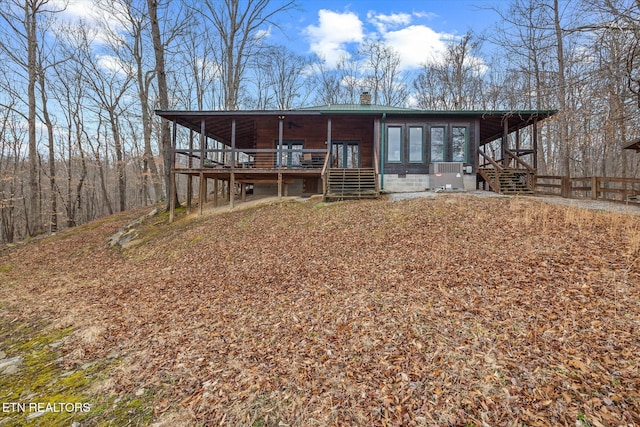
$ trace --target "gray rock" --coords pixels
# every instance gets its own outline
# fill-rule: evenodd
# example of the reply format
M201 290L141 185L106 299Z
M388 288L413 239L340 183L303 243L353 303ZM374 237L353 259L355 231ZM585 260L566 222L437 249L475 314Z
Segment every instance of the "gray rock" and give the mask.
M20 356L17 357L5 359L0 360L0 373L4 375L10 375L15 373L18 371L19 365L21 365L24 359Z
M34 412L30 414L25 418L28 420L38 418L46 414L46 412L44 411L37 411L39 412Z
M126 225L113 235L107 239L107 243L109 247L113 247L117 245L125 249L128 243L138 238L138 233L135 227L143 223L146 219L151 218L159 213L158 208L154 209L146 215L134 220Z
M19 369L17 365L10 365L2 370L2 375L12 375L18 373Z

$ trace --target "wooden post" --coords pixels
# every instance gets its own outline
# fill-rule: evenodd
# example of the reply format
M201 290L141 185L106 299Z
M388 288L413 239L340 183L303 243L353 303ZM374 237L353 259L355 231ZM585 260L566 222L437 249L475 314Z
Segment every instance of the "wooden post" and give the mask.
M327 125L327 154L325 155L329 156L329 159L328 168L331 168L333 159L330 158L331 154L332 136L332 125L331 118L328 118Z
M592 176L591 179L591 197L594 201L598 199L599 188L599 184L598 179L596 176Z
M205 120L203 119L201 120L200 141L200 168L204 168L205 166L204 162L207 154L205 150L206 142L206 137L205 135L206 131Z
M235 174L233 171L230 173L229 190L229 203L230 209L234 209L235 195Z
M204 201L206 197L206 179L203 172L200 172L199 177L199 205L198 212L200 216L203 214L203 209Z
M232 174L235 167L236 159L236 120L234 119L232 120L231 129L231 168Z
M242 202L246 202L246 183L241 183L241 200Z
M218 207L218 197L219 185L219 181L216 177L214 180L214 208Z
M208 199L208 181L206 177L205 178L202 185L203 188L202 193L203 198L202 199L202 203L205 204L207 203Z
M192 210L192 202L193 182L192 180L193 178L191 174L188 175L187 176L187 197L186 204L187 210L190 214Z
M501 142L501 146L503 165L504 169L509 167L507 156L507 151L506 153L508 142L508 118L504 116L503 127L503 133Z
M562 176L561 179L561 196L564 198L571 198L571 184L570 180L568 176Z
M533 127L533 152L534 150L533 157L533 167L537 174L538 162L538 139L537 118L538 117L534 118Z
M170 192L169 190L170 198L170 203L169 222L172 223L174 219L175 214L175 210L176 192L172 190L175 188L175 171L172 170L170 173Z
M187 177L187 198L186 203L188 212L191 213L192 208L193 186L193 177L190 173ZM193 143L194 131L190 129L189 142L189 154L187 162L188 162L188 168L192 170L193 164Z
M279 116L278 135L278 167L281 168L283 167L283 121L285 117L286 116Z
M535 194L536 190L536 185L537 181L536 176L535 174L528 174L529 178L531 181L531 189Z
M170 160L171 167L170 174L169 195L170 209L169 222L173 222L175 215L175 206L177 198L176 180L175 173L175 162L176 158L175 154L177 137L176 134L177 127L177 123L174 119L173 124L172 141L171 145Z
M281 199L282 197L282 183L283 185L282 178L282 173L280 172L278 172L278 199Z

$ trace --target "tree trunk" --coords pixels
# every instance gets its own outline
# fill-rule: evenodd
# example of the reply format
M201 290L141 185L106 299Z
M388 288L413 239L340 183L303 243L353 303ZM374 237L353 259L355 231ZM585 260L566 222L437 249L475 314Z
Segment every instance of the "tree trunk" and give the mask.
M158 20L158 2L155 0L147 0L148 11L151 24L151 29L156 66L155 66L158 84L159 99L160 109L166 110L169 106L168 95L168 89L166 75L164 55L164 45L161 37L161 33ZM161 124L161 146L163 158L165 186L167 195L166 206L168 211L172 198L175 202L175 207L179 207L179 202L177 197L175 185L172 186L170 177L173 166L172 161L172 152L170 128L168 121L162 119Z
M50 190L50 232L53 233L57 232L58 228L57 214L57 189L56 178L55 155L55 149L53 128L53 124L51 120L47 106L47 99L45 82L46 82L44 70L41 70L39 74L41 92L42 110L43 117L47 131L48 145L49 176Z
M116 163L117 185L119 204L119 211L122 212L126 210L126 177L124 157L123 148L120 135L117 116L115 111L110 110L109 112L112 132L114 140L114 146L116 154Z
M38 177L38 160L36 133L36 98L35 89L37 78L37 24L36 19L37 5L27 1L25 4L25 26L27 33L28 77L28 149L29 171L29 182L30 200L28 206L27 231L30 236L41 234L43 232L42 223L40 215L39 202L40 198Z
M568 126L566 116L567 112L566 105L566 86L563 35L562 29L560 24L559 5L559 0L554 0L553 5L555 34L556 40L556 47L558 71L558 97L560 112L560 133L561 163L562 161L561 173L565 176L570 176L570 161L571 149L568 134Z
M143 171L144 192L148 194L148 182L151 181L154 190L153 203L159 201L162 197L162 186L157 177L159 176L157 166L155 162L151 146L151 120L149 112L149 101L148 97L149 91L149 80L146 79L143 71L141 31L136 31L135 36L133 52L135 58L137 71L137 78L139 97L141 105L141 113L144 143L143 164Z

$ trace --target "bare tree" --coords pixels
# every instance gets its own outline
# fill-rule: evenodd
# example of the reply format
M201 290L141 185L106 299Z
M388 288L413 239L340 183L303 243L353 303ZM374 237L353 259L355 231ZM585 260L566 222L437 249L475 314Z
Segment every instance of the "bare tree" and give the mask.
M149 99L150 87L156 75L155 66L147 64L145 49L151 46L149 31L150 25L147 9L147 4L142 0L102 0L100 4L105 11L116 10L121 12L114 16L121 21L117 34L110 23L104 22L103 29L110 32L110 43L116 43L120 47L114 51L126 54L121 60L133 63L141 116L141 122L144 144L142 170L144 196L148 198L148 188L150 183L153 189L153 202L160 200L163 196L158 169L154 160L154 156L151 144L151 120L152 106Z
M194 20L199 16L191 17L198 25L190 25L184 36L184 48L177 52L176 60L186 66L176 69L176 87L181 104L188 109L220 109L224 104L222 85L222 70L220 64L216 59L217 37L215 33L202 30L202 23Z
M308 63L307 59L290 51L285 46L271 46L264 49L254 59L254 79L258 95L262 95L256 107L283 109L289 109L301 105L306 98L305 83L306 83L304 74L308 69ZM301 100L296 102L296 98Z
M314 82L316 97L316 102L319 104L329 105L339 103L341 99L341 76L334 70L330 69L322 58L320 58L316 61L315 61L312 67L314 74Z
M420 108L435 109L452 109L456 110L477 108L481 103L481 99L483 80L484 66L478 53L479 44L469 32L458 41L453 41L448 44L444 58L423 65L423 69L414 82L414 86L417 91L417 103Z
M116 60L112 65L113 69L109 70L100 67L99 60L87 61L86 66L91 68L85 74L86 82L92 89L91 94L100 114L106 113L114 146L116 157L117 190L119 211L124 211L127 205L126 198L126 174L124 146L122 139L121 124L121 114L131 108L130 104L125 103L128 91L134 80L134 74L129 64Z
M575 29L579 31L603 31L609 33L618 33L628 38L627 49L623 68L625 72L626 81L628 90L636 96L637 107L640 109L640 72L638 72L640 60L640 3L636 0L583 0L585 9L599 14L599 20L595 22Z
M85 154L84 141L90 139L85 125L84 114L86 110L85 104L87 100L86 70L85 63L90 57L90 41L87 35L88 30L85 25L65 26L60 33L65 36L62 42L63 57L73 58L55 69L56 77L53 92L64 118L66 130L66 147L67 153L65 166L67 174L66 197L63 197L62 191L59 192L65 207L67 222L67 227L73 227L79 224L79 218L83 205L83 188L88 175L87 163Z
M16 238L22 237L18 230L21 193L20 188L22 180L24 159L23 154L24 149L23 142L26 138L19 122L22 118L14 112L12 108L3 108L0 126L0 242L7 243L13 243Z
M366 43L361 49L359 53L363 57L365 73L364 74L364 86L368 89L372 96L374 104L390 106L402 106L408 97L408 88L402 71L400 67L400 55L389 46L380 41Z
M30 200L27 218L27 227L29 235L35 235L43 232L40 201L39 174L39 164L36 129L37 125L37 87L42 58L38 56L38 50L44 42L40 26L42 18L60 9L52 8L49 0L1 0L0 5L0 17L6 26L7 32L4 37L0 38L0 49L13 64L24 72L23 76L26 76L27 98L28 141L29 181Z
M233 110L238 108L239 95L246 67L252 55L256 54L262 45L261 32L269 31L269 26L277 27L276 16L295 7L295 0L284 0L280 1L266 0L206 0L205 5L207 13L203 15L213 26L218 33L220 38L222 58L223 88L225 96L224 109Z
M154 70L156 75L159 105L160 109L165 110L169 108L169 90L167 82L167 71L165 61L165 52L167 44L171 41L172 37L176 33L163 33L161 29L159 18L159 10L160 8L158 0L147 0L147 13L150 23L155 62ZM168 121L162 119L160 136L164 170L165 187L167 196L166 203L167 210L170 206L171 196L173 193L176 207L179 206L175 184L172 187L170 176L172 166L172 148L171 131Z

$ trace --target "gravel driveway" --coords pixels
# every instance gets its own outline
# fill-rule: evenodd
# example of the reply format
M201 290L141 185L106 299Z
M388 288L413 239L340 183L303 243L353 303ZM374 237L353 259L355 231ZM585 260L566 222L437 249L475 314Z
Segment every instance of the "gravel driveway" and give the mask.
M395 201L406 200L423 197L435 197L443 195L461 194L479 197L515 197L528 198L554 204L569 206L586 209L599 210L637 215L640 215L640 204L634 203L626 204L601 200L581 199L568 199L557 196L527 195L511 196L513 195L501 195L490 191L476 190L471 191L439 192L430 191L403 193L393 193L388 195L388 200L393 202Z

